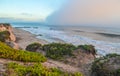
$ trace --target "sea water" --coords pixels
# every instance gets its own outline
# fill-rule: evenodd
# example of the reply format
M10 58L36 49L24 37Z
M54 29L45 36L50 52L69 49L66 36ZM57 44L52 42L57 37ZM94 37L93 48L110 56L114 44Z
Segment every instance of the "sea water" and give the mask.
M21 29L25 30L32 33L33 34L35 34L38 39L42 39L47 41L51 43L53 42L57 42L58 41L54 39L59 39L67 43L70 43L75 45L79 45L83 44L82 45L86 44L90 44L94 45L97 50L97 53L101 55L105 55L111 53L116 53L120 54L120 42L116 43L102 41L96 40L91 39L83 36L73 35L67 35L64 31L60 30L51 29L52 27L53 26L48 26L43 24L37 23L13 23L12 25L15 27L17 27ZM115 31L114 34L116 31L117 30L108 29L106 29L110 32L111 32ZM116 32L119 33L119 31Z

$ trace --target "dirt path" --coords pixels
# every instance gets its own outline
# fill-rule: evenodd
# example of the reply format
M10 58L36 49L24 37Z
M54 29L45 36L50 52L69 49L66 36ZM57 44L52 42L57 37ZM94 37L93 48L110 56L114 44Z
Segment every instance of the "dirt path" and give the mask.
M56 61L49 59L49 60L43 63L42 64L48 68L54 68L52 67L57 68L58 68L64 71L69 72L80 72L80 68L74 67L67 64L65 64L61 62ZM0 59L0 72L4 72L5 70L5 65L3 64L6 64L10 62L15 62L20 64L24 64L24 62L14 61L6 59ZM31 64L31 63L30 62L30 64Z
M58 68L65 71L70 72L80 72L80 68L74 67L70 65L60 62L52 60L49 59L48 61L43 63L43 65L50 68L53 67Z

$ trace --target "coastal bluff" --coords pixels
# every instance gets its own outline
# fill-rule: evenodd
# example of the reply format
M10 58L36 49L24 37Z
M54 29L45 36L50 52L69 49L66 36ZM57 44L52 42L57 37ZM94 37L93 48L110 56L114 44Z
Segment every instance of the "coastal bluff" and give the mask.
M16 36L14 35L12 26L8 23L0 23L0 41L4 42L11 47L15 49L19 49L19 47L17 43L16 42Z

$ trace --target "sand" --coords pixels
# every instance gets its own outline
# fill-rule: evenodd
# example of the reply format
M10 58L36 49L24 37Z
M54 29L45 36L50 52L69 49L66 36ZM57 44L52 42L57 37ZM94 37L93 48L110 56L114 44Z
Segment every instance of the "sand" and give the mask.
M43 44L47 44L48 42L44 40L36 38L37 37L29 32L22 30L23 29L14 28L13 31L17 39L17 41L16 41L18 44L20 48L25 49L27 45L28 45L35 42Z
M73 43L75 45L90 44L94 45L98 52L98 54L103 55L111 53L116 53L120 54L120 53L119 49L120 51L119 45L120 47L120 35L118 34L114 34L106 32L102 30L96 30L95 28L95 31L92 27L93 30L92 30L88 28L77 28L73 27L69 27L65 28L59 28L59 30L65 32L60 34L64 34L59 36L60 35L58 35L52 39L56 41L56 42L67 43ZM16 28L15 27L14 32L17 38L17 42L19 46L23 49L25 49L27 45L31 44L32 43L37 42L43 44L52 43L48 41L48 42L43 39L39 39L35 37L37 37L37 35L34 35L29 32L26 31L21 29ZM77 36L83 36L83 37L79 39L80 38L75 37Z

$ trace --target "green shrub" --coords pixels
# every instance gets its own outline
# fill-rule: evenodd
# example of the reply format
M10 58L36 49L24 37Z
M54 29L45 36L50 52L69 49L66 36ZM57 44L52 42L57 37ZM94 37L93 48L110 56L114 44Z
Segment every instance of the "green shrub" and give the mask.
M38 50L41 50L42 49L42 45L38 43L33 43L29 45L26 47L26 50L30 51L35 52Z
M105 56L110 58L113 57L120 56L120 55L119 55L115 53L111 54L108 54Z
M43 46L43 50L46 51L46 56L53 59L59 59L59 60L64 58L64 56L73 56L72 52L74 52L72 51L76 49L76 47L75 46L71 44L67 44L55 43L50 43L52 44L48 44Z
M92 76L120 76L120 55L116 54L109 54L105 56L97 59L93 62L91 70L92 70L92 74L91 72Z
M79 45L78 48L80 48L84 50L84 51L88 53L93 53L91 54L96 55L96 50L93 45Z
M15 63L11 63L7 64L7 70L6 75L13 76L13 75L16 76L84 76L80 73L74 73L74 74L62 72L61 70L54 68L49 68L49 69L43 66L43 65L39 63L33 64L35 65L29 66L22 65Z
M46 61L46 59L42 54L38 53L31 52L20 50L16 50L12 48L1 42L0 43L0 58L2 58L14 60L28 62L42 62Z
M10 34L9 31L4 31L0 32L0 41L5 42L5 40L9 39Z

